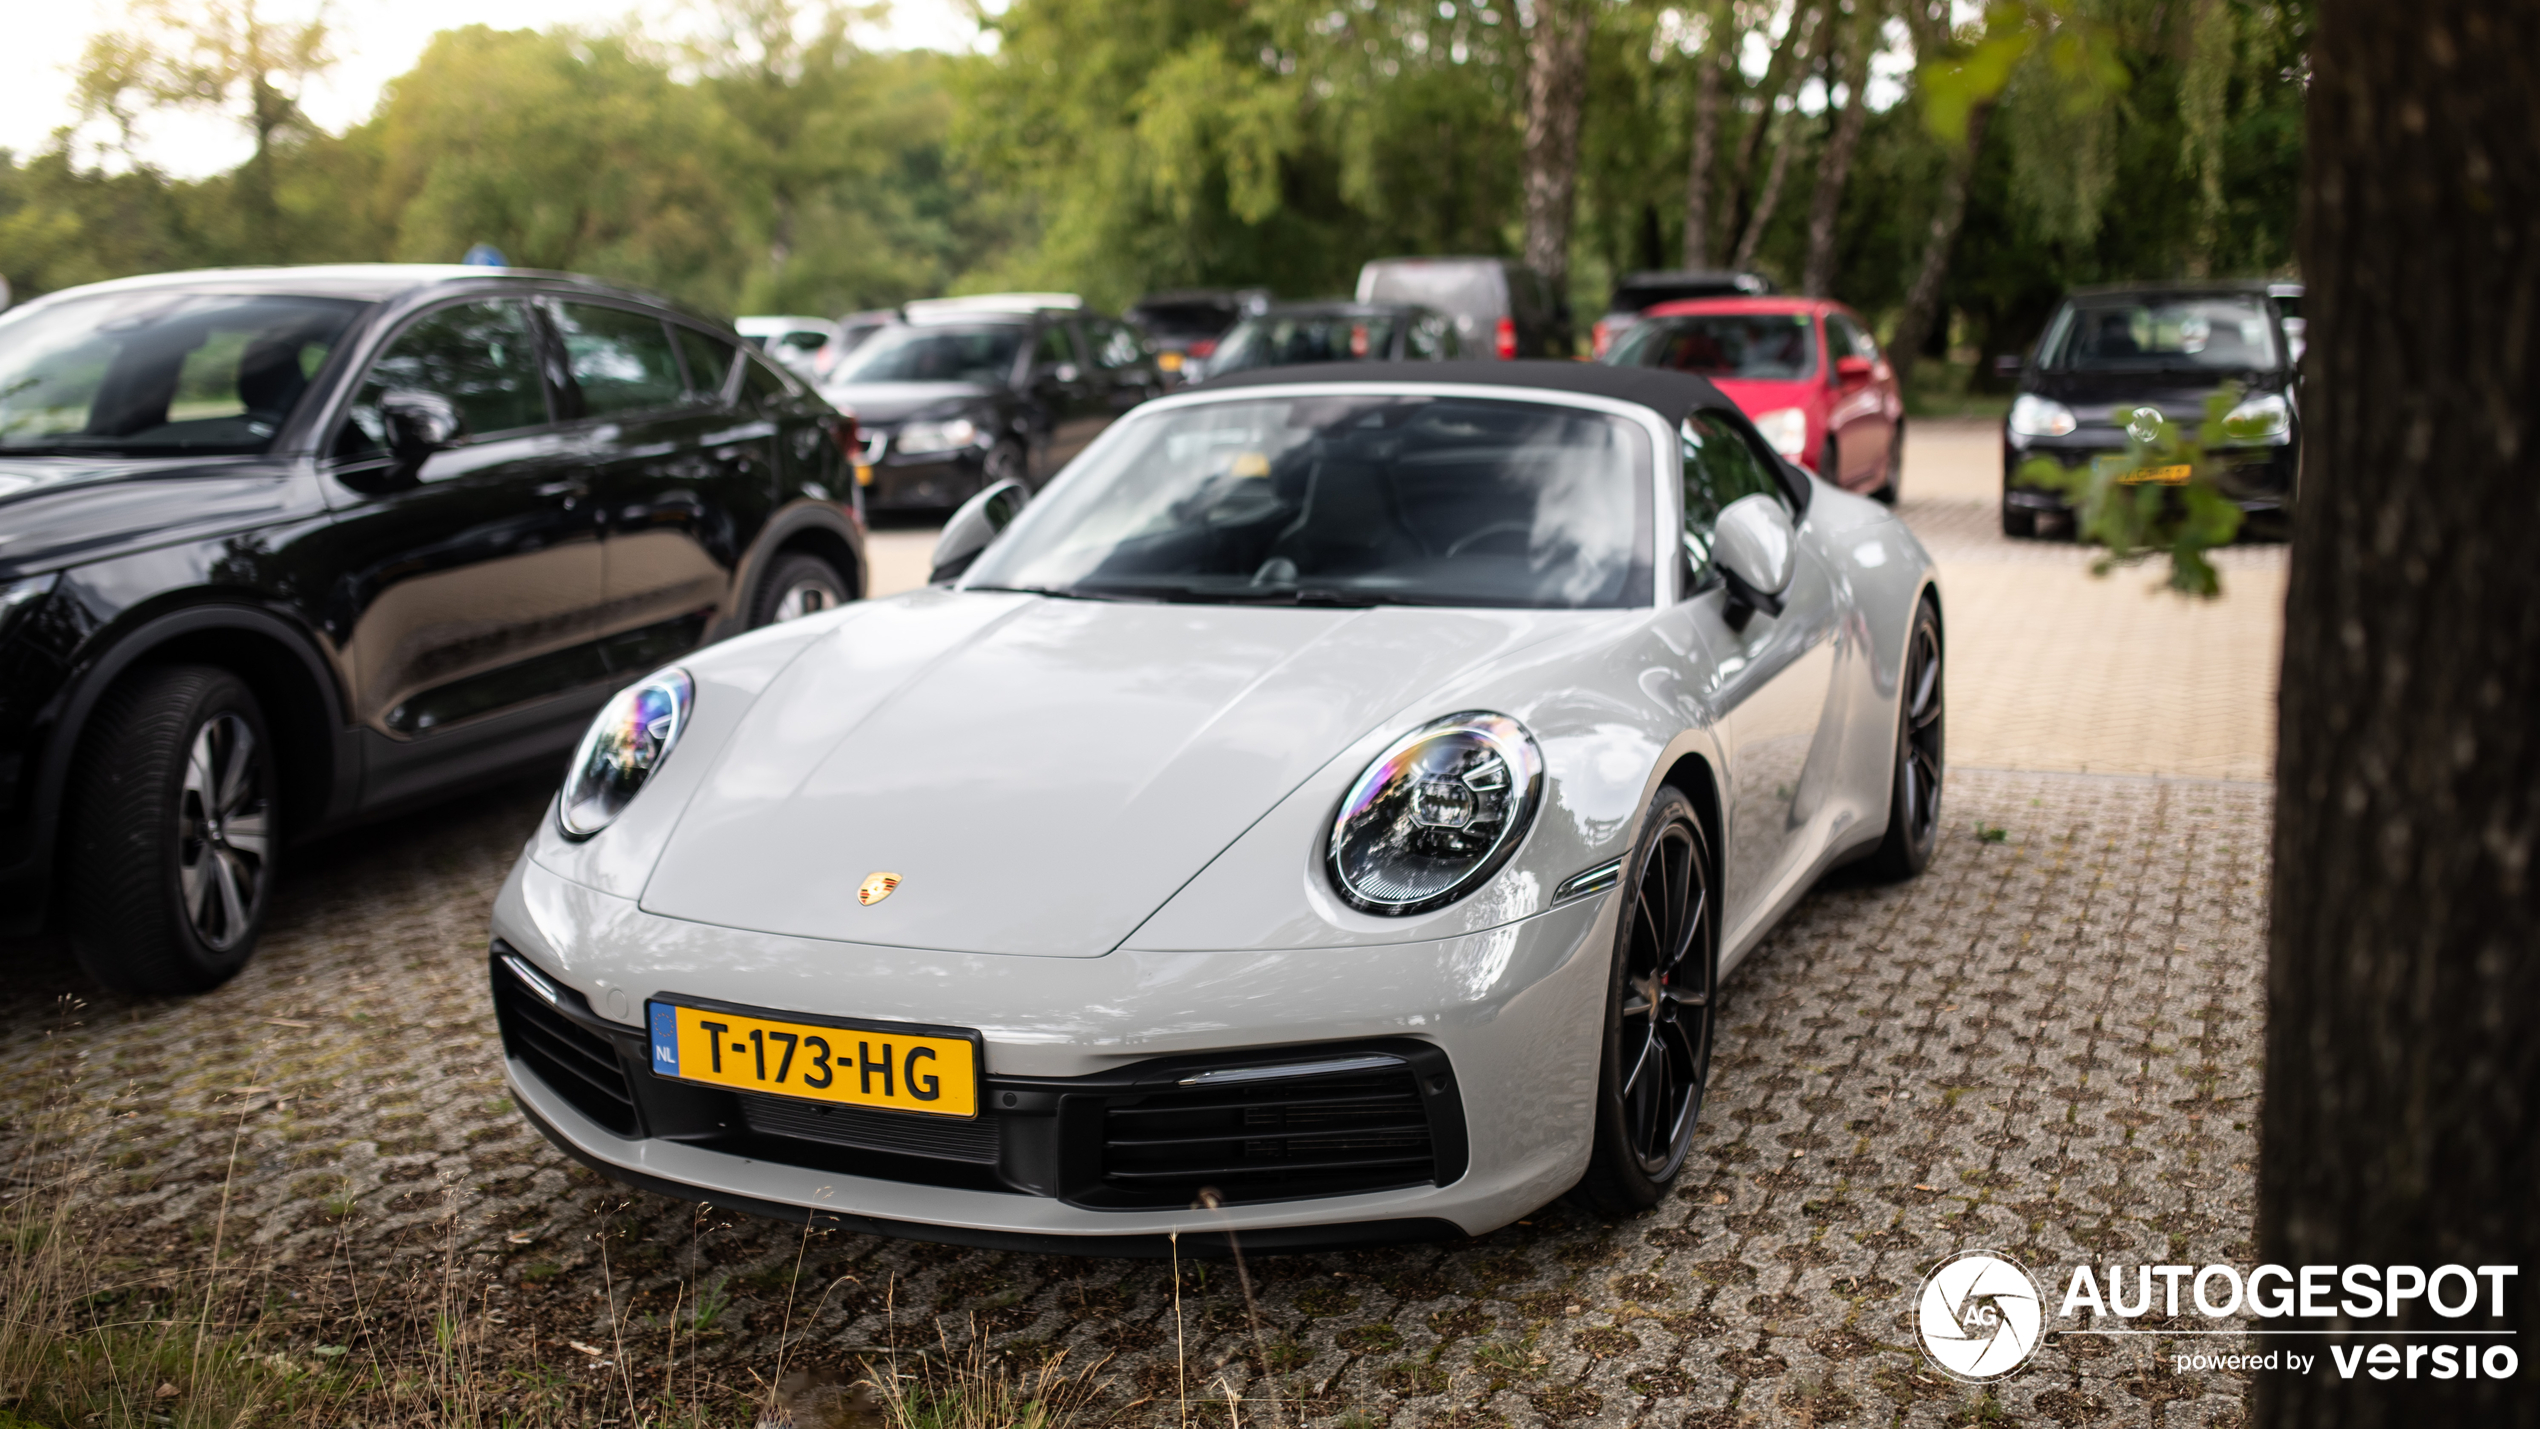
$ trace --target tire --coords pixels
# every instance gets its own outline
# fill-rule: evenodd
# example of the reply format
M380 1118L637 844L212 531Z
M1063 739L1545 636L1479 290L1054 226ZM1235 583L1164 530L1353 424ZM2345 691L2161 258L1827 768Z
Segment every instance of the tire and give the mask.
M1821 451L1818 475L1829 484L1840 488L1844 486L1840 463L1841 453L1836 438L1829 434Z
M1690 800L1674 788L1662 788L1652 801L1617 895L1623 898L1603 1019L1594 1130L1589 1163L1577 1190L1580 1197L1601 1214L1624 1215L1650 1208L1664 1196L1686 1162L1707 1083L1717 1009L1718 924L1710 841Z
M114 990L145 996L209 991L234 976L251 957L267 910L279 843L272 740L255 694L233 674L209 666L146 667L110 691L94 712L69 783L64 834L66 920L76 958L93 979Z
M829 609L848 601L848 581L825 559L802 551L780 554L760 585L752 607L750 626L756 628Z
M1868 858L1868 873L1882 880L1899 881L1916 876L1927 867L1937 844L1945 761L1945 687L1941 633L1936 609L1926 600L1918 604L1901 669L1896 753L1892 769L1891 812L1884 838Z
M2002 501L2001 514L2001 525L2004 536L2014 539L2033 539L2036 535L2036 512L2018 509L2012 506L2006 494Z
M1905 428L1901 420L1892 430L1887 459L1885 483L1872 494L1873 498L1892 507L1900 500Z

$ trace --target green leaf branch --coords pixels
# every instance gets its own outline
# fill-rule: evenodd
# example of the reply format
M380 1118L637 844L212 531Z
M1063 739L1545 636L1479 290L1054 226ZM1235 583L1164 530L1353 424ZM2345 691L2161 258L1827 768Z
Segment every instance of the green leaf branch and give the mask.
M2215 476L2259 431L2237 427L2229 418L2245 394L2235 382L2207 397L2203 420L2193 429L2162 416L2152 440L2134 440L2124 454L2103 454L2083 467L2067 467L2051 456L2033 456L2018 469L2021 484L2062 493L2073 510L2078 539L2104 548L2091 567L2098 576L2166 554L2170 563L2168 587L2184 594L2210 599L2221 595L2220 575L2205 553L2234 540L2245 514L2217 483ZM2169 475L2184 468L2183 480Z

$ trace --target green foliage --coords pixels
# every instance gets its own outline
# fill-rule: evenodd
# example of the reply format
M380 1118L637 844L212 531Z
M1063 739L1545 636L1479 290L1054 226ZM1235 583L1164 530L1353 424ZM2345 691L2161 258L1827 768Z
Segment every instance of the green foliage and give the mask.
M2170 560L2169 587L2182 593L2210 599L2221 594L2219 576L2205 553L2230 543L2242 525L2243 513L2213 479L2228 447L2245 434L2234 432L2227 416L2243 396L2235 383L2208 397L2202 422L2193 431L2163 416L2155 440L2133 442L2123 456L2100 458L2084 468L2067 468L2051 457L2034 457L2018 473L2023 484L2062 491L2073 506L2079 538L2104 548L2092 567L2098 575L2163 554ZM2184 481L2167 480L2167 473L2184 470Z

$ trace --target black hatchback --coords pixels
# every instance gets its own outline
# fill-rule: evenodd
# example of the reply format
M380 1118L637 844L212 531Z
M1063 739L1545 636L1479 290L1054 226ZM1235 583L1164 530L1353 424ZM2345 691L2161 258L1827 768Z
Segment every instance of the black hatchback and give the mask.
M2003 430L2002 527L2009 536L2034 535L2040 516L2067 517L2065 496L2021 481L2020 467L2042 455L2071 470L2124 456L2135 444L2156 440L2163 422L2198 428L2210 398L2229 387L2239 394L2225 421L2233 436L2217 465L2216 482L2247 514L2266 520L2290 512L2300 466L2301 420L2297 352L2288 341L2282 299L2266 282L2143 284L2076 289L2056 312L2025 368Z
M848 421L721 324L646 294L567 275L454 267L351 266L174 274L92 285L29 302L0 321L0 932L33 933L53 917L92 976L123 990L167 994L217 985L250 956L286 846L319 833L562 759L611 691L724 634L857 598L866 580Z

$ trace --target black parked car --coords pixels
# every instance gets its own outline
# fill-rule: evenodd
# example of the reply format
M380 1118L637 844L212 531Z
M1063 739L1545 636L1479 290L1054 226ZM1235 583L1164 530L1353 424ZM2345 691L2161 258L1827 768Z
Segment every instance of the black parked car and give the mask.
M319 833L563 758L610 692L720 635L860 596L866 574L847 454L853 426L724 326L648 295L567 275L469 268L380 266L218 271L123 280L53 294L0 317L0 915L19 934L55 919L92 975L120 989L166 994L215 986L250 956L286 846Z
M2226 419L2234 438L2216 482L2247 512L2260 519L2288 513L2296 492L2300 460L2300 383L2280 301L2265 282L2144 284L2076 289L2058 309L2022 371L2017 395L2004 424L2002 526L2007 535L2034 535L2040 515L2062 518L2068 511L2063 494L2022 484L2018 468L2038 455L2051 456L2069 469L2124 456L2133 443L2153 441L2162 419L2194 429L2202 424L2207 400L2228 382L2246 390Z
M1036 485L1060 468L1124 411L1162 391L1163 377L1138 332L1118 321L1085 312L1065 295L1016 295L1010 306L993 297L909 303L906 324L882 330L842 360L823 392L857 421L863 436L861 479L869 510L950 508L1003 479Z
M1124 312L1124 319L1140 331L1156 354L1159 366L1166 374L1192 380L1195 367L1210 359L1223 336L1244 317L1261 312L1271 301L1268 289L1186 289L1146 294Z
M1773 295L1778 290L1769 278L1752 272L1703 270L1664 270L1629 273L1614 287L1606 312L1591 328L1592 355L1601 361L1644 312L1660 304L1701 298Z
M1433 310L1412 304L1334 301L1274 304L1240 322L1220 340L1200 375L1211 377L1249 368L1346 361L1437 361L1462 355L1452 320Z

